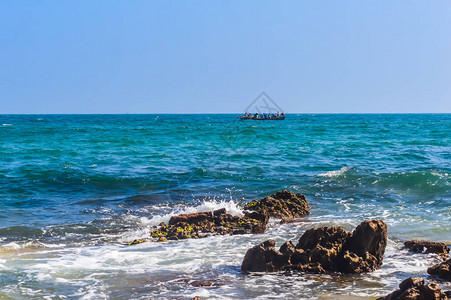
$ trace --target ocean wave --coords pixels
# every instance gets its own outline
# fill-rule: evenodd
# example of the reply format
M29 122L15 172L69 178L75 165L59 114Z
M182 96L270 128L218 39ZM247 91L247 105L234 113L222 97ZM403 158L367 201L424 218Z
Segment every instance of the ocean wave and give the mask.
M434 170L427 171L391 172L387 173L368 170L363 170L345 166L340 169L321 173L315 176L322 178L326 178L329 180L321 184L338 183L344 188L349 184L358 184L370 187L372 186L378 189L390 189L393 191L413 191L431 193L449 193L451 186L451 177L449 173L444 171Z
M243 216L244 214L238 203L232 200L220 200L213 199L209 200L205 200L200 204L196 206L184 205L175 208L170 212L166 214L154 216L150 219L148 219L147 224L152 226L156 226L162 222L168 223L171 216L181 214L186 214L200 212L211 211L223 208L226 208L227 213L238 216Z
M411 171L413 172L396 172L380 174L373 184L379 187L407 190L412 190L426 192L449 192L451 185L451 178L447 172L438 173L437 171L429 172Z
M318 174L317 176L322 177L327 177L332 178L339 177L344 175L349 171L352 169L348 167L343 167L339 170L336 170L330 171L323 173Z
M38 235L43 233L43 230L38 228L34 228L26 226L10 226L12 227L1 228L0 231L0 236L2 237L13 238L17 238L22 239Z

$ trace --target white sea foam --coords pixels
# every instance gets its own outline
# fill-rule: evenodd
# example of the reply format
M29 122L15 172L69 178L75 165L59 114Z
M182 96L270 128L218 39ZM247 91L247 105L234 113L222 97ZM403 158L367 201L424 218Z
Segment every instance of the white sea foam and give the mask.
M350 170L350 168L348 167L343 167L339 170L329 171L327 172L318 174L317 176L324 177L336 177L344 175L346 172Z
M312 217L310 222L277 225L277 220L271 220L267 233L256 235L217 236L200 239L194 239L159 243L151 242L130 246L106 244L102 245L52 249L46 252L38 251L0 261L5 267L13 269L19 264L30 282L36 281L42 284L60 285L60 289L68 289L66 296L87 299L106 299L115 292L119 291L130 298L173 298L181 295L220 299L233 298L250 298L263 299L269 295L286 299L311 299L317 297L323 299L340 299L341 295L346 295L363 297L387 295L404 278L410 276L423 276L428 266L438 261L437 255L410 254L403 248L401 242L389 240L382 268L374 273L336 278L331 276L310 274L294 274L290 276L283 276L276 274L243 275L240 271L240 266L247 249L270 238L276 239L277 248L285 241L290 239L295 242L307 229L323 225L344 225L349 230L354 228L353 220L332 221L323 217L322 222L320 217ZM194 281L210 281L220 286L212 287L195 287L190 284ZM42 295L37 286L30 290L21 289L21 294ZM201 205L197 207L201 211L205 206ZM141 221L136 216L134 220Z
M385 295L395 288L401 280L409 276L425 276L427 267L439 261L436 255L412 254L403 249L402 242L389 239L382 269L372 273L353 276L334 277L325 275L303 274L294 274L290 276L282 276L276 273L272 274L245 275L240 272L240 266L246 252L249 248L269 239L274 239L278 248L287 240L291 240L295 243L304 232L310 228L324 226L342 226L350 232L360 221L347 215L340 217L332 214L313 215L305 218L306 222L279 225L279 220L271 219L266 233L256 235L214 236L203 239L190 239L163 243L149 242L127 247L120 243L148 236L150 227L162 221L168 222L170 216L180 213L189 213L214 210L225 207L231 214L240 215L244 212L232 201L208 200L195 207L181 206L174 208L167 207L158 214L150 217L143 217L130 214L122 217L120 222L135 224L139 228L128 232L116 234L119 243L105 243L93 246L81 245L69 247L48 248L44 246L18 255L0 254L0 264L3 270L16 270L18 265L29 282L40 283L29 290L19 284L20 296L56 297L52 293L41 290L40 285L58 286L70 298L95 299L107 299L120 290L121 297L136 298L173 298L182 295L192 297L197 296L216 299L245 298L265 299L269 295L287 299L340 299L345 295L356 297L375 297ZM194 287L192 281L210 281L220 286L210 287ZM4 287L9 295L15 295L15 284ZM8 247L20 253L22 246L11 242ZM353 206L352 201L342 200L342 205L347 203ZM449 283L446 288L451 288Z
M237 216L244 216L243 212L239 206L232 200L228 201L220 200L219 201L215 200L205 200L200 205L196 206L185 206L176 208L172 211L164 215L157 215L150 219L143 219L143 221L150 225L155 226L163 222L167 223L171 216L181 214L187 214L191 213L211 211L223 208L226 208L227 213Z

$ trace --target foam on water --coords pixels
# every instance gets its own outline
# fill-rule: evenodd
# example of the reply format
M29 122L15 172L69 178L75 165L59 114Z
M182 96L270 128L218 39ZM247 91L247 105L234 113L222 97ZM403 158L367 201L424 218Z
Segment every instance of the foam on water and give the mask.
M226 208L227 213L237 216L242 216L244 215L242 210L237 203L232 200L231 201L219 200L204 200L200 205L196 206L184 206L177 208L166 214L161 216L155 216L150 219L143 218L142 221L152 226L156 226L162 222L168 223L171 216L181 214L187 214L191 213L211 211L216 210L222 208Z
M0 252L0 263L4 271L9 272L20 269L22 274L4 287L4 292L12 296L26 295L31 298L55 297L62 296L90 299L107 299L116 296L120 298L137 299L141 297L162 298L166 299L183 296L203 296L212 299L266 299L270 298L299 299L339 299L351 296L367 298L386 294L393 290L401 280L409 276L424 276L427 267L440 261L436 255L410 254L402 247L402 242L390 238L386 251L382 269L370 274L333 276L295 273L288 277L278 273L246 275L240 272L240 266L247 249L270 238L275 239L278 248L284 241L292 239L295 244L304 231L310 228L322 226L342 226L348 230L353 230L357 224L354 219L346 219L334 220L333 215L305 217L305 222L279 225L279 220L271 219L267 233L256 235L219 236L191 240L171 241L164 243L149 242L132 246L124 246L120 241L126 237L137 236L147 233L153 221L133 216L128 217L146 228L117 235L118 243L87 246L66 247L62 245L48 247L41 245L30 251L21 246L11 243L7 247L10 252ZM176 208L174 211L189 213L228 206L240 211L235 202L228 203L217 201L200 204L195 207ZM195 282L213 282L212 287L197 287ZM442 287L450 289L451 284L443 283Z
M348 167L343 167L339 170L329 171L327 172L318 174L318 176L323 177L329 177L333 178L334 177L338 177L343 175L350 170L352 169Z

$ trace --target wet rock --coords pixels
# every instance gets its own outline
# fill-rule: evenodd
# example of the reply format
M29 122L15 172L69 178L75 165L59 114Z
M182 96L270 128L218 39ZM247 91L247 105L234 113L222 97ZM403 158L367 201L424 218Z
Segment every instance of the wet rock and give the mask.
M449 253L449 249L445 243L436 242L424 241L406 241L404 244L405 247L411 251L415 253L434 253L439 255L443 260L447 259Z
M195 287L208 287L213 286L213 283L209 281L195 281L191 282L191 285Z
M152 238L160 240L163 238L169 240L175 240L191 238L201 238L211 234L229 235L238 234L257 234L265 232L269 217L268 213L264 211L246 212L244 217L233 216L227 213L224 208L210 212L203 212L188 214L183 214L171 217L168 224L161 223L155 230L151 231Z
M278 223L280 224L284 224L299 223L310 222L310 220L296 218L294 219L283 219Z
M382 220L374 220L370 221L364 221L357 227L344 246L344 252L341 269L346 273L359 273L372 271L381 267L382 263L383 255L384 254L387 242L387 226Z
M444 280L451 281L451 259L448 259L448 260L439 264L437 264L427 269L427 273L433 275L437 276L439 278Z
M432 281L426 284L425 283L423 278L417 277L411 277L406 279L399 284L399 289L384 297L381 297L376 300L446 300L447 296L442 292L438 284Z
M143 243L148 241L148 239L146 238L144 239L136 239L131 242L130 242L126 244L130 246L131 245L133 245Z
M245 208L249 210L263 210L268 212L270 216L287 220L290 219L296 218L310 214L310 208L308 202L303 194L296 194L290 191L284 190L283 191L279 191L272 195L264 198L260 200L254 200L246 204Z
M259 245L252 248L248 250L243 261L241 269L244 271L265 272L270 272L280 270L285 263L286 256L280 252L275 250L275 240L267 240Z
M212 217L212 212L200 212L198 213L187 214L183 214L176 216L172 216L169 221L169 225L173 225L178 223L182 223L195 224L200 223L209 219Z
M242 264L242 271L248 271L269 272L287 270L296 270L314 273L331 273L335 272L350 273L370 272L381 267L387 241L387 225L381 220L364 221L351 233L346 232L342 227L324 227L309 229L301 236L296 246L290 241L283 244L277 252L275 248L275 242L271 240L265 242L248 250Z
M339 256L342 254L343 247L350 236L342 227L322 227L318 228L314 228L306 231L300 238L296 247L297 249L301 249L303 258L300 262L317 263L325 270L330 271L336 271Z

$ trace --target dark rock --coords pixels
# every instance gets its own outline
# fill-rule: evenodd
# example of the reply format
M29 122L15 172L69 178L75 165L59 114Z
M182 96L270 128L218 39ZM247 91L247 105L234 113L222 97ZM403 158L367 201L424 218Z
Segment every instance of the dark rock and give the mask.
M409 289L410 288L415 288L424 285L424 279L420 277L409 277L400 283L399 286L400 290L404 291Z
M209 234L231 235L236 234L257 234L265 232L269 217L268 213L264 211L258 211L245 213L244 217L233 216L226 213L225 208L210 212L202 212L190 214L183 214L176 216L172 216L169 221L168 225L162 223L155 230L151 231L152 238L162 240L162 238L169 240L175 240L191 238L200 238L205 237Z
M290 256L296 252L296 250L295 245L291 242L293 241L287 241L280 247L279 251L284 255Z
M209 281L195 281L191 282L191 285L195 287L198 287L213 286L213 283Z
M296 194L290 191L284 190L283 191L279 191L272 195L264 198L260 200L254 200L246 204L245 208L251 210L263 210L268 212L270 216L283 219L291 219L303 216L310 214L310 208L308 202L303 194Z
M227 209L224 208L220 209L213 211L213 215L215 216L219 216L225 214L226 214L226 210Z
M444 260L446 260L448 256L449 250L449 249L445 243L436 242L424 241L406 241L404 244L405 247L411 251L415 253L433 253L437 254Z
M447 291L443 293L446 295L450 300L451 298L451 291Z
M423 278L417 277L411 277L406 279L399 284L399 289L384 297L379 298L376 300L446 300L447 296L442 292L438 284L432 281L426 284L425 283Z
M259 245L252 248L248 250L245 256L241 267L242 271L265 272L270 272L279 270L284 265L283 261L287 258L280 252L275 250L275 240L267 240Z
M437 264L427 269L427 273L433 275L437 276L439 278L444 280L451 281L451 259L448 259L448 260L439 264Z
M281 224L285 224L306 222L310 222L310 220L295 218L297 219L283 219L278 223Z
M290 241L283 244L277 252L274 247L275 243L271 240L265 242L248 250L242 264L242 271L267 271L265 272L288 270L296 270L314 273L330 273L334 272L353 273L369 272L380 268L387 241L387 225L380 220L362 222L353 233L348 233L341 227L323 227L307 230L300 238L296 246Z
M308 230L302 235L297 244L295 249L302 249L304 258L300 261L319 263L324 270L331 271L336 271L336 266L339 256L342 252L343 247L350 235L341 227L321 227L319 228L315 228Z
M198 213L187 214L183 214L176 216L172 216L169 221L169 225L173 225L178 223L182 223L182 222L190 224L195 224L200 223L207 220L212 217L212 212L200 212Z
M381 267L382 263L383 255L384 254L387 242L387 226L382 220L374 220L370 221L364 221L356 228L352 235L347 241L344 247L344 252L341 270L346 273L359 273L372 271Z

